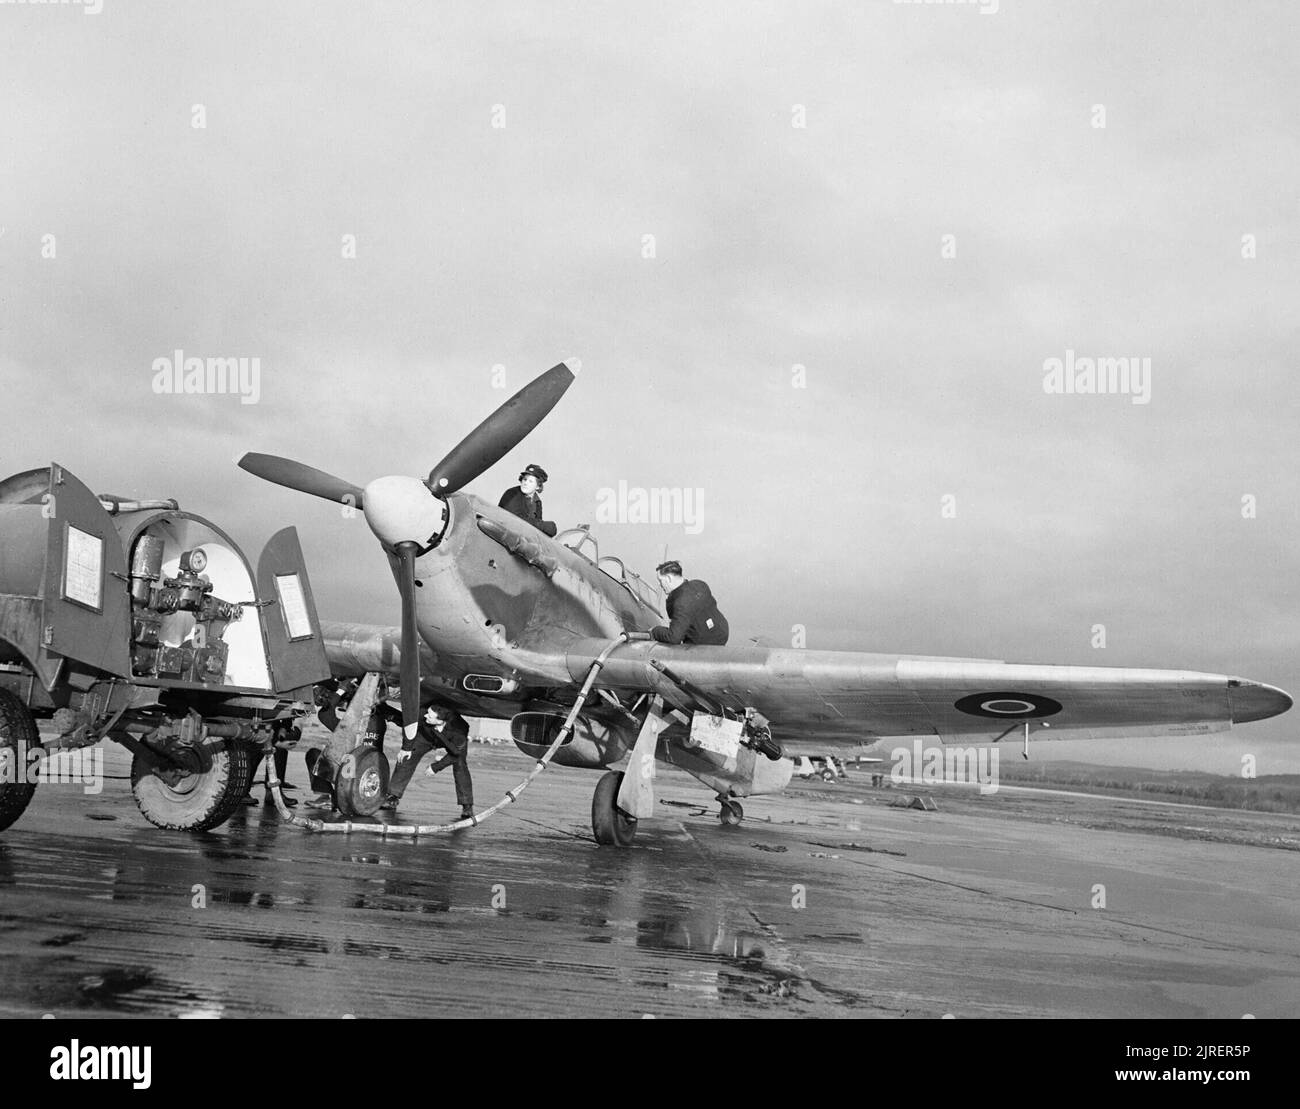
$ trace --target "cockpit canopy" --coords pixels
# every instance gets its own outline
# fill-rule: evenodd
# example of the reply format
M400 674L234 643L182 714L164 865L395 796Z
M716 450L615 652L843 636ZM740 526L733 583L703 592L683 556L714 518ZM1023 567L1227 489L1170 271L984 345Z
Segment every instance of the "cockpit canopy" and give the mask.
M600 557L597 539L590 534L589 525L582 525L562 532L555 537L557 541L584 558L623 586L642 604L656 613L662 613L662 600L657 589L649 585L633 571L628 570L620 558L613 556Z

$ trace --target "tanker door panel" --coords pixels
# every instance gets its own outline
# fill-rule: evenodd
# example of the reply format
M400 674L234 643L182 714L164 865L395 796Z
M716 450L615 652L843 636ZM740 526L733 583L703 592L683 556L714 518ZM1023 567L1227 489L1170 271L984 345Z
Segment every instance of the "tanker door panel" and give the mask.
M45 650L125 678L130 678L130 602L126 559L117 530L95 494L63 467L51 464L46 509L49 514L42 610L42 642Z
M273 689L281 694L329 679L330 671L308 576L295 527L288 527L275 534L264 549L258 563L258 596L271 604L259 609L268 648Z

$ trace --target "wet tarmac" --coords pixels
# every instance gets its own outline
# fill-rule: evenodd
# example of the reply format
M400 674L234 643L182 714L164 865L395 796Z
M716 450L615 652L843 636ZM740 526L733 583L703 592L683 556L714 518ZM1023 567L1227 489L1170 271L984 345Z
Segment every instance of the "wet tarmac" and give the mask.
M865 772L837 784L795 782L784 796L747 800L743 826L723 828L707 791L681 772L659 768L660 818L642 822L634 849L597 847L589 831L589 806L597 774L552 768L512 806L478 829L415 841L312 834L281 824L270 807L248 808L204 836L162 832L143 821L129 796L124 755L109 749L103 793L86 797L79 786L42 786L26 815L0 841L0 1015L434 1017L910 1016L1300 1017L1300 821L1292 817L1150 808L1116 799L937 791L938 812L891 807L899 792L873 789ZM477 797L485 807L521 778L531 764L510 747L471 747ZM416 777L401 817L431 824L456 815L450 780ZM288 778L305 785L301 756L294 754Z

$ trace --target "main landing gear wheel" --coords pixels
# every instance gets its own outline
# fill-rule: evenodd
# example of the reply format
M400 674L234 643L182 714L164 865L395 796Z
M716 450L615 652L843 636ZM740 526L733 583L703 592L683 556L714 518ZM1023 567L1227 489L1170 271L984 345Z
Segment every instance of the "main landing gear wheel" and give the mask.
M34 719L25 705L13 693L0 689L0 784L0 827L2 831L19 819L33 796L37 785L27 783L27 753L40 746L39 734Z
M337 807L344 816L370 816L377 812L387 796L389 784L389 764L384 754L369 744L360 744L350 752L341 767L335 789Z
M720 807L719 819L724 826L737 826L744 820L744 811L742 805L737 801L727 798L720 798L721 809Z
M622 772L610 771L602 776L593 794L592 807L592 827L597 843L603 845L631 846L636 833L637 821L617 807L617 797L624 776Z
M136 754L132 760L131 787L138 808L148 821L159 827L172 830L205 831L220 826L239 806L249 787L252 773L252 752L248 745L235 741L218 748L189 746L170 752L174 761Z
M829 769L823 769L820 775L823 781L830 782L835 781L836 777L835 773Z

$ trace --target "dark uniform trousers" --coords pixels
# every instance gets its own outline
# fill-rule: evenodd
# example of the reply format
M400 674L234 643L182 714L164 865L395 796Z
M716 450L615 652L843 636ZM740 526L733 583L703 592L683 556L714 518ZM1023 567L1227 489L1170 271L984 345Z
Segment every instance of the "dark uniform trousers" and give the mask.
M273 760L276 776L282 786L285 785L289 748L295 746L301 738L301 729L290 721L276 723L273 727ZM256 781L257 772L260 768L265 752L259 749L254 757L250 781L250 792Z
M416 736L410 740L404 739L396 768L390 777L389 794L398 798L402 796L421 760L435 748L443 748L448 753L431 765L432 772L437 773L451 765L457 800L463 808L473 808L473 793L472 780L468 765L469 730L467 722L459 714L451 713L448 722L438 730L422 720L419 725Z

